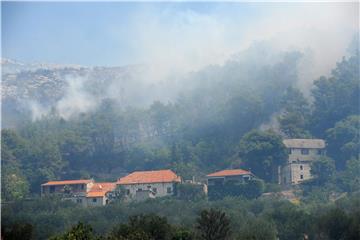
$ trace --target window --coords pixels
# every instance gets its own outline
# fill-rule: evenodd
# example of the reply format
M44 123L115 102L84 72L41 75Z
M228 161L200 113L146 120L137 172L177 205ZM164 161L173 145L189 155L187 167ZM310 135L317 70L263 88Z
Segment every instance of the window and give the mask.
M78 203L82 203L82 199L76 199L77 204Z
M153 192L157 193L157 188L154 187L153 190Z
M85 186L83 183L81 186L82 191L83 189L84 191Z
M146 187L149 189L151 189L151 186L149 185Z
M142 191L142 188L138 188L137 191Z
M50 193L54 193L55 191L55 186L50 186Z
M300 170L303 170L303 165L300 165Z
M126 195L129 195L130 194L130 190L128 189L126 189Z
M303 175L301 173L300 178L301 179L303 179Z
M94 198L93 197L92 202L96 203L94 202L97 202L97 200L98 199Z
M308 155L309 153L309 149L301 149L301 154L304 155Z
M317 153L318 155L322 155L322 150L321 149L317 149Z
M288 154L292 154L292 149L290 147L288 150Z
M172 188L170 187L167 188L167 193L172 193Z

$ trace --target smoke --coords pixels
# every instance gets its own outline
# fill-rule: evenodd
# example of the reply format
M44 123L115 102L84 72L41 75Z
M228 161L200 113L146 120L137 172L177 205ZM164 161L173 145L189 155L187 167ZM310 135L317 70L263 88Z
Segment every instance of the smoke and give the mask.
M56 104L56 109L59 115L63 118L67 119L72 116L95 109L99 101L95 97L95 96L86 91L86 85L88 82L86 77L67 77L67 86L66 93L62 99Z
M55 108L60 116L68 118L81 112L87 112L96 108L101 100L106 97L117 100L121 104L127 104L150 105L154 100L169 101L176 99L178 93L192 83L186 80L187 73L199 71L210 65L224 65L237 54L243 52L257 42L261 42L273 52L294 51L301 51L302 57L298 66L298 86L308 97L313 81L323 75L328 75L330 71L342 57L347 55L347 50L354 36L359 30L359 3L352 3L257 3L249 4L239 3L209 4L208 8L203 5L198 8L179 3L171 4L140 4L136 12L132 13L129 21L127 35L116 35L117 28L112 29L115 37L131 39L128 46L132 50L135 57L134 64L142 64L147 66L137 73L109 80L106 84L102 97L95 97L87 90L87 85L92 84L88 77L70 77L66 79L67 87L63 98L58 101ZM42 117L49 110L36 103L31 103L34 118ZM251 61L273 63L279 60L275 53L274 56L258 56ZM244 6L246 11L242 10Z
M313 80L322 75L327 75L339 60L347 54L346 50L352 39L359 29L359 3L351 3L273 3L263 4L259 3L249 4L239 3L213 4L209 11L197 11L190 8L179 9L178 5L172 5L161 9L150 6L141 8L135 16L131 25L134 39L132 48L135 49L139 60L152 66L153 71L149 73L149 81L158 81L175 74L198 70L212 64L223 64L234 54L248 48L255 41L266 41L279 51L296 50L303 52L304 57L299 67L299 87L306 92L311 85ZM240 8L245 6L250 13L242 12ZM256 11L250 7L258 7Z
M37 120L49 115L51 113L55 114L60 117L65 119L69 119L70 117L77 116L82 113L86 113L96 109L96 108L100 102L100 100L90 92L87 86L90 83L87 76L65 76L65 85L64 94L59 101L56 102L55 107L48 104L42 104L37 101L33 100L28 101L28 105L31 111L32 117L32 121Z
M25 102L27 103L23 103L21 104L27 108L29 108L31 113L31 117L33 121L40 119L46 116L50 113L50 109L49 107L45 107L36 101L34 100L29 100Z

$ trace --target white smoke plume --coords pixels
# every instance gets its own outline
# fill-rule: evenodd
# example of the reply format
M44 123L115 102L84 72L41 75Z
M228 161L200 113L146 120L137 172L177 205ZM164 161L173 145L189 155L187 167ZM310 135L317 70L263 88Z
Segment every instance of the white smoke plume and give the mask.
M67 77L67 87L66 92L63 98L56 104L56 109L59 115L63 118L67 119L72 116L76 115L80 113L88 112L92 110L96 107L98 103L97 99L86 90L87 78L85 77Z
M354 2L342 3L250 3L259 9L250 14L241 11L241 5L246 3L211 4L210 10L203 11L185 7L181 8L181 4L140 4L137 10L131 17L128 27L127 36L122 35L124 31L113 27L113 36L121 39L125 37L131 40L128 46L134 56L132 64L145 64L146 69L128 81L134 81L128 84L132 90L125 92L122 79L113 79L108 85L104 97L115 99L122 103L127 102L135 102L151 104L153 100L170 101L176 99L179 89L190 83L183 81L187 73L197 71L207 66L216 64L221 66L235 54L247 49L255 42L264 42L275 51L297 50L303 53L298 69L299 79L297 85L307 96L313 81L323 75L328 75L330 71L342 57L347 55L347 49L353 38L359 31L359 2ZM89 83L88 79L72 77L67 79L67 87L64 97L57 103L56 109L61 117L68 118L81 112L91 111L98 106L100 99L93 96L85 89ZM32 103L33 114L36 118L48 111L36 103ZM259 62L264 61L260 55ZM266 60L271 62L272 58Z
M314 79L322 75L327 75L339 60L347 54L346 50L355 34L359 31L359 2L347 3L253 3L254 6L260 7L259 12L254 12L250 20L246 18L246 13L238 11L243 3L220 4L211 11L205 13L187 9L180 11L175 7L169 7L160 10L150 6L142 8L134 18L132 26L134 34L133 49L137 49L138 59L151 65L154 69L149 75L149 81L155 81L171 74L198 70L210 64L222 64L234 54L247 48L255 41L268 41L274 49L283 50L298 50L304 53L303 61L300 66L300 80L299 85L303 90L308 89Z

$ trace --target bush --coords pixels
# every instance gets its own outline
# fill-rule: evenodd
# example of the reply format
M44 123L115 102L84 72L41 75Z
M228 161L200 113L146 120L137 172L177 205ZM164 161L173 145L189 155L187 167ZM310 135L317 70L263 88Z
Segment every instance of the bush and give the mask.
M203 185L199 185L193 184L186 183L178 185L178 198L182 200L191 201L195 201L200 200L205 198L204 186Z
M208 189L208 194L209 200L218 200L223 198L227 196L240 197L242 196L246 198L251 199L258 197L264 192L265 187L264 182L260 179L253 179L244 183L232 182L227 182L223 185L217 185L209 186Z

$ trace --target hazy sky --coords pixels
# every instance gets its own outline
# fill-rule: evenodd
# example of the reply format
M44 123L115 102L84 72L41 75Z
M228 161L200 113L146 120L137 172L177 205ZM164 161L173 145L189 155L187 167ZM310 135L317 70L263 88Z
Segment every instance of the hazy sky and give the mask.
M194 66L201 66L222 60L245 47L255 40L260 41L265 40L289 47L299 47L315 49L320 48L320 53L328 51L332 54L341 55L353 34L358 30L358 3L329 3L325 4L301 3L294 4L286 3L171 3L80 3L65 2L59 3L33 2L2 2L2 57L28 62L40 62L91 65L120 65L152 62L182 64L188 63Z

